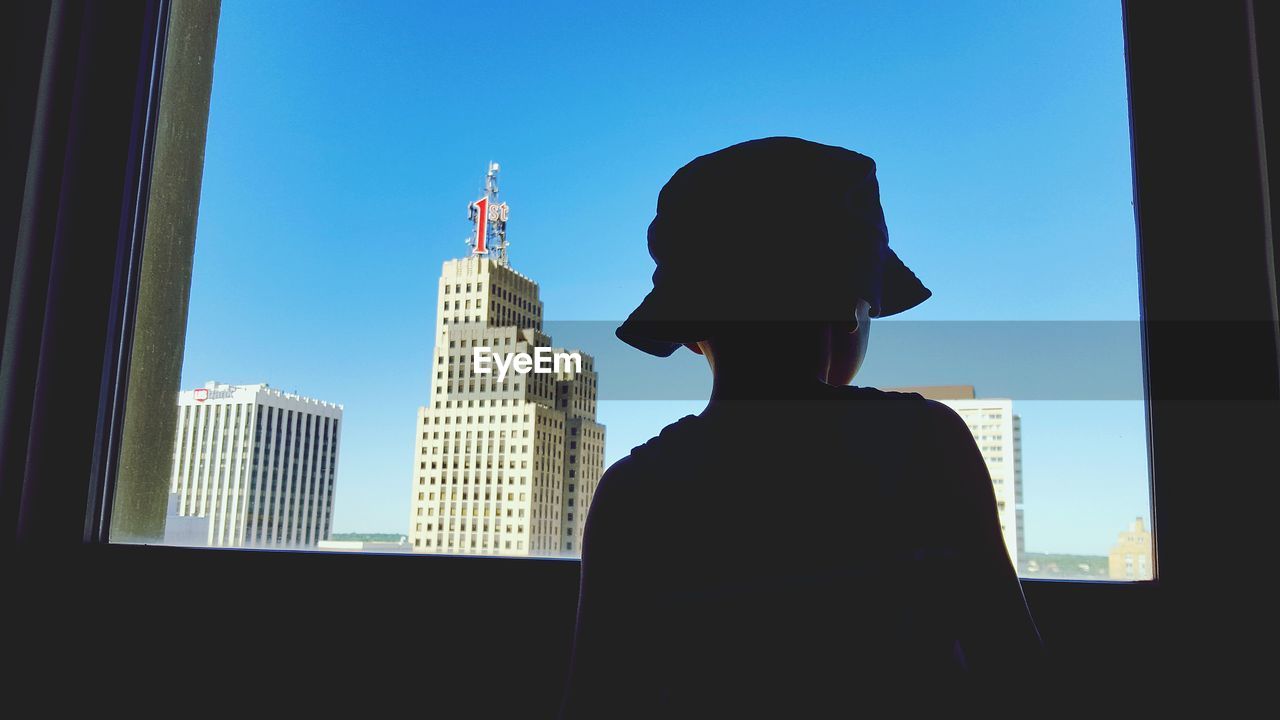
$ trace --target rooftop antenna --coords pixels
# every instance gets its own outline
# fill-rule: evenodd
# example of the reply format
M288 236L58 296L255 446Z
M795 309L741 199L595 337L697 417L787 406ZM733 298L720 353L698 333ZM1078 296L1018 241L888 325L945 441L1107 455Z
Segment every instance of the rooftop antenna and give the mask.
M488 256L501 265L508 265L506 231L509 208L505 202L498 203L498 187L497 176L501 166L495 162L489 162L485 180L484 197L468 204L468 218L476 227L465 242L472 248L472 254L478 256Z

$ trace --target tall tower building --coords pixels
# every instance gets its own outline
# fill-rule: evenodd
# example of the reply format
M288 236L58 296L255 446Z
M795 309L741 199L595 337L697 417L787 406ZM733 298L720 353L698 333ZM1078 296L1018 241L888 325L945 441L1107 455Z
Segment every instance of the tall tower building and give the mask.
M1019 567L1020 557L1025 553L1023 504L1020 417L1014 413L1012 399L976 398L973 385L892 388L902 392L915 392L949 406L964 419L982 454L992 479L1002 531L1014 567Z
M264 384L235 386L208 381L204 387L180 392L171 483L170 514L187 537L193 524L177 518L203 518L204 539L183 537L179 544L200 544L217 547L310 547L330 537L343 406L279 391Z
M605 428L596 422L597 376L589 354L552 347L552 339L542 332L543 310L537 283L511 268L506 255L507 204L497 202L497 164L492 164L487 175L485 196L469 206L475 230L469 240L469 256L444 262L438 287L435 343L430 370L432 401L418 411L411 504L410 541L416 553L575 556L580 553L583 523L603 468ZM521 355L535 363L528 372L518 372ZM539 355L552 359L541 368L536 361ZM513 364L504 375L500 364L505 360Z

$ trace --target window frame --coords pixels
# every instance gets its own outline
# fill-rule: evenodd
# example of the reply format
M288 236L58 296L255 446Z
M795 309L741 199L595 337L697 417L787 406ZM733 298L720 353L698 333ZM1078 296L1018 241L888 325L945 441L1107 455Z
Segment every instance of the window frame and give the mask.
M1280 335L1276 329L1276 258L1271 234L1262 91L1269 79L1260 66L1258 37L1271 32L1274 13L1243 0L1183 14L1157 3L1121 2L1129 96L1152 516L1156 581L1129 583L1025 579L1028 601L1063 668L1096 664L1101 650L1143 645L1142 662L1162 663L1159 652L1185 657L1165 635L1165 622L1201 602L1220 576L1213 553L1232 544L1206 538L1205 528L1229 529L1242 514L1236 504L1203 491L1202 479L1228 472L1280 478L1280 468L1266 432L1276 426L1276 402L1280 395ZM29 274L33 287L13 292L30 303L10 306L10 325L18 317L22 344L6 343L7 389L29 381L31 391L10 393L0 414L0 468L11 474L0 486L5 547L16 545L33 558L72 558L122 569L194 563L229 573L235 565L255 576L359 573L386 581L409 572L439 578L451 587L474 586L500 594L514 582L556 612L548 634L571 624L578 565L572 560L418 555L406 558L281 551L141 547L107 543L135 326L132 313L143 271L145 209L155 142L191 141L192 133L157 138L165 48L177 22L215 21L205 37L216 37L217 0L135 0L108 12L105 3L87 2L79 10L56 3L48 24L78 38L81 57L97 53L112 60L85 77L94 84L78 91L64 82L30 101L31 108L69 118L35 130L36 144L68 140L61 166L33 151L27 179L62 172L62 191L46 180L44 224L19 237L20 247L48 245L46 265ZM1188 138L1213 138L1210 174L1188 183ZM1221 351L1190 356L1185 351L1188 322ZM76 237L96 230L116 241L94 251ZM67 438L94 438L91 452L66 452ZM77 65L64 46L50 53L67 74ZM106 150L131 158L122 166L100 163ZM1196 236L1215 238L1212 254L1185 240ZM1244 418L1244 423L1205 424L1205 415ZM114 190L95 200L74 189L92 187ZM103 127L79 130L91 108ZM1230 383L1192 383L1192 377L1232 378ZM563 639L549 642L549 653L566 652ZM1195 37L1200 53L1188 53L1184 37ZM1231 218L1231 235L1220 236L1224 216ZM1214 302L1188 302L1189 284L1197 296ZM39 352L49 346L62 349L60 358ZM1233 447L1231 458L1205 449ZM58 226L58 217L81 219Z

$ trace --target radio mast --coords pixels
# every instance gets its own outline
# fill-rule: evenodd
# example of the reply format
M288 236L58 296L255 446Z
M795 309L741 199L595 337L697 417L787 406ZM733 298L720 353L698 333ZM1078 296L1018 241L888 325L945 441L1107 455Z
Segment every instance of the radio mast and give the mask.
M505 202L499 203L497 177L500 167L498 163L490 162L486 176L484 197L468 204L468 218L476 227L465 242L472 248L472 255L488 256L501 265L508 266L506 231L506 225L509 209Z

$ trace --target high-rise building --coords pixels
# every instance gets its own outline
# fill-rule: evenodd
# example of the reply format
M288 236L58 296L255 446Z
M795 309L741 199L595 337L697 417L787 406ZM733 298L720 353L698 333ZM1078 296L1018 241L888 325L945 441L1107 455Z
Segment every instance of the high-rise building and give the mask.
M1143 517L1137 517L1127 530L1119 534L1116 545L1109 552L1109 574L1111 579L1120 580L1153 580L1154 570L1152 559L1153 555L1153 540L1150 532L1145 529Z
M597 377L591 355L550 346L553 340L542 332L543 310L537 283L508 266L506 251L506 205L497 203L497 164L489 168L485 197L470 205L475 228L469 256L444 262L438 288L433 354L430 369L431 401L418 412L411 502L410 537L415 553L568 556L580 554L583 523L603 468L605 428L596 422ZM521 356L533 365L529 372L519 372ZM504 358L513 364L505 374L501 364ZM540 368L539 355L548 361Z
M343 406L282 392L263 384L237 386L208 381L204 387L179 393L178 418L170 491L172 514L178 518L203 517L207 526L203 543L186 536L181 543L219 547L310 547L330 536Z
M892 388L901 392L915 392L944 404L956 411L966 423L981 452L992 479L1002 532L1014 567L1019 567L1020 557L1025 551L1024 537L1020 417L1014 413L1012 399L977 398L973 386L965 385Z

